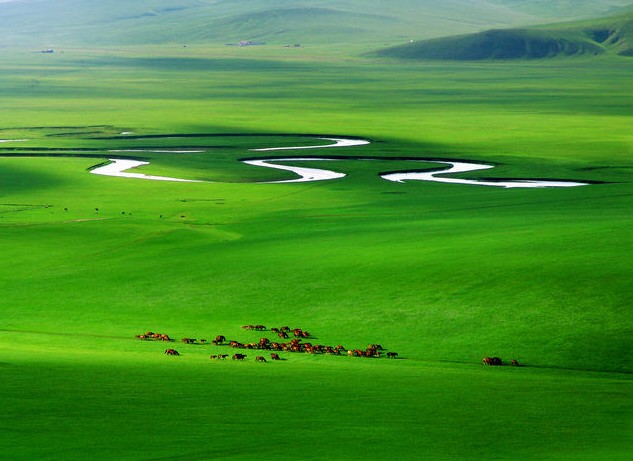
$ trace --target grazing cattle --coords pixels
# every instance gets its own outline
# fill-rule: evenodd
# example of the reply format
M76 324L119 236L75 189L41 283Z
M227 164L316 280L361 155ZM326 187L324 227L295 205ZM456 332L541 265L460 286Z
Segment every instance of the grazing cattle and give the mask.
M167 355L175 356L179 356L180 354L174 349L166 349L164 353Z
M196 339L190 338L183 338L182 337L181 342L187 344L191 344L195 343Z
M200 339L200 343L203 344L204 344L208 341L205 339Z
M270 331L275 333L279 333L281 331L278 328L274 327L270 329Z
M244 360L247 356L243 354L237 353L232 356L232 360Z
M513 359L511 361L511 366L516 366L516 367L520 366L519 362L517 360Z
M310 333L306 331L302 331L301 334L302 337L306 338L310 337Z
M274 360L281 360L279 354L275 353L271 353L271 359Z
M278 333L278 337L283 339L287 339L289 336L286 331L282 331Z
M282 331L287 332L291 331L290 327L288 326L283 326L279 329Z
M225 360L228 356L228 354L220 354L222 355L218 355L218 359Z
M136 335L136 338L142 340L146 340L150 338L146 335Z
M387 352L386 356L388 357L386 358L395 358L399 355L398 354L397 352Z
M226 340L225 336L221 335L216 336L214 343L217 344L215 345L221 344L226 341Z
M218 356L216 355L210 355L210 359L215 360L213 359L218 359Z
M482 364L492 366L499 366L503 365L501 358L497 357L485 357L482 362Z
M253 330L255 327L252 325L245 325L241 327L243 330Z
M162 341L169 342L173 341L172 340L167 334L162 334L159 339Z
M265 363L267 362L265 358L266 357L260 356L256 356L255 361L257 362L261 362Z
M262 325L257 325L253 328L257 331L265 331L267 329L266 326Z

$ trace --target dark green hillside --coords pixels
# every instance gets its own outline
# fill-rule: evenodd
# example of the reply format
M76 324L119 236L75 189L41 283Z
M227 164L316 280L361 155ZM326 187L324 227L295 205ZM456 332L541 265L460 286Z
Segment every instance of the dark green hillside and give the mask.
M612 18L588 22L578 22L525 29L501 29L485 31L480 33L421 41L378 51L377 55L407 59L479 60L499 59L503 60L520 59L537 59L564 56L597 55L607 53L617 54L627 56L633 55L633 15L625 15Z

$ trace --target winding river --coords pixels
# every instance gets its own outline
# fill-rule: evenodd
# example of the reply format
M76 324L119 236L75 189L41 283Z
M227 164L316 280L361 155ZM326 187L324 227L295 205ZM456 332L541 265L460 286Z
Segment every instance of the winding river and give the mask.
M345 173L324 169L290 165L280 163L324 161L333 162L344 160L363 161L410 161L439 164L446 167L422 170L408 170L379 174L380 178L388 181L400 183L408 181L425 181L452 184L510 188L551 188L576 187L590 185L590 183L558 180L502 179L466 179L447 176L456 174L493 169L495 165L444 159L368 157L319 157L290 156L281 158L260 158L240 159L242 163L254 166L292 172L298 178L264 182L260 184L275 184L325 181L345 178ZM109 163L91 169L90 173L97 175L147 180L198 183L210 182L205 181L143 174L129 171L149 164L147 161L124 158L109 158ZM350 138L320 137L314 135L314 139L331 142L328 144L276 147L249 149L254 152L280 151L356 147L369 144L369 140ZM170 153L185 154L204 153L206 149L183 149L154 148L150 149L110 149L109 153ZM27 141L24 139L0 139L0 143L19 142Z

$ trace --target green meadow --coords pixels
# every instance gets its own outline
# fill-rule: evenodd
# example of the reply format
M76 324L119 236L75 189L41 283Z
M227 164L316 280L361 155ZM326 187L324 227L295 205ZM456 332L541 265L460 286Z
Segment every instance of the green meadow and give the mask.
M45 55L22 49L0 49L0 141L0 171L0 287L2 294L0 325L0 458L10 460L261 460L297 457L307 460L629 460L632 452L632 320L633 96L630 59L612 56L508 62L411 62L363 57L364 47L162 46L68 49ZM241 330L247 324L300 327L311 332L310 342L364 349L370 342L399 353L398 359L281 353L283 361L254 362L267 351L247 350L245 362L209 360L211 354L235 352L226 346L138 341L134 336L152 330L179 338L226 338L249 342L271 333ZM379 173L438 167L401 158L475 160L496 165L495 169L462 174L460 178L553 179L596 183L575 188L511 189L417 181L394 183L379 179ZM239 158L347 156L334 162L284 162L345 172L346 178L323 182L260 184L295 177L292 173L246 165ZM206 181L179 183L92 175L88 170L112 158L143 158L151 162L136 172ZM370 145L335 149L258 152L249 149L326 144L303 135L360 137L372 141ZM485 355L518 360L522 367L483 367ZM161 149L203 151L199 153L108 152ZM179 350L180 357L164 356L166 346Z

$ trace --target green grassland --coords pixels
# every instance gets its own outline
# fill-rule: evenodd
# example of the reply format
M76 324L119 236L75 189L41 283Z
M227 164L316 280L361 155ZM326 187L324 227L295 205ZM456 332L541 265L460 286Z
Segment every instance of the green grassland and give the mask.
M357 57L336 47L290 49L272 46L246 48L168 45L160 47L68 49L50 55L17 49L2 49L0 139L28 139L0 145L0 286L3 294L0 327L0 458L15 460L238 460L295 457L311 460L626 460L631 456L631 358L633 135L630 130L633 101L629 60L616 56L507 63L398 62ZM148 329L181 337L257 340L266 334L241 331L242 324L302 326L313 334L312 342L363 348L375 342L401 355L395 360L284 353L282 362L254 363L255 350L244 363L211 361L208 356L230 348L175 343L181 357L164 356L165 344L133 339ZM603 182L581 188L521 190L420 182L392 183L379 179L379 172L421 168L409 160L387 161L385 157L452 158L495 163L497 169L463 175L470 178L538 178ZM260 181L291 178L292 174L244 165L237 159L273 155L377 157L377 161L342 160L335 167L349 176L336 181L289 184L256 184ZM139 172L212 181L207 183L167 183L90 175L88 170L113 155L106 150L155 147L190 148L203 146L204 154L143 153L152 162ZM308 134L356 136L372 140L371 145L322 151L252 152L252 148L313 144ZM521 361L523 367L483 367L480 360L490 354ZM195 137L140 138L141 135L205 134ZM309 166L333 168L331 163L310 162Z

